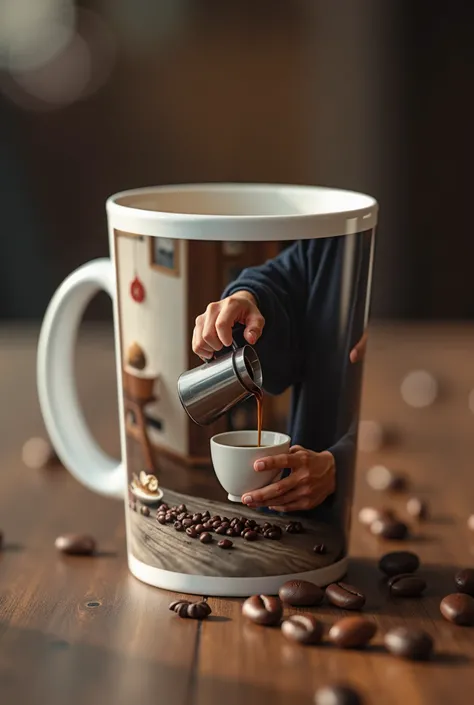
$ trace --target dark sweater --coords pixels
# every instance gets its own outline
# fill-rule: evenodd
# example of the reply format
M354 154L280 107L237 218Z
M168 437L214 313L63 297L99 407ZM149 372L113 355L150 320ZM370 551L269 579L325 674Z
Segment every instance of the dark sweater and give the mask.
M292 386L292 400L289 431L293 443L315 451L330 450L336 458L337 491L316 510L321 517L329 511L333 519L337 505L345 516L346 496L351 495L356 453L356 435L362 372L362 363L352 364L349 359L350 351L362 336L367 320L367 283L369 275L372 235L370 231L348 236L295 242L276 257L261 266L245 269L224 293L224 297L243 289L252 293L266 322L262 336L255 347L262 365L264 390L270 394L279 394Z

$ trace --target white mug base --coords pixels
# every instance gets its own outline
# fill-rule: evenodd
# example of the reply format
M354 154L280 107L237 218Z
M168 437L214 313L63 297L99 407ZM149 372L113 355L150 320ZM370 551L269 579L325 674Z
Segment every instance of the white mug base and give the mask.
M329 566L301 573L260 577L220 577L183 574L164 570L150 566L136 559L130 552L128 558L129 567L132 574L141 581L159 588L180 593L221 597L247 597L254 594L265 594L276 595L282 584L288 580L298 579L311 581L322 587L341 579L347 571L348 563L347 556Z
M228 500L233 502L240 503L241 503L241 496L230 494L228 494Z

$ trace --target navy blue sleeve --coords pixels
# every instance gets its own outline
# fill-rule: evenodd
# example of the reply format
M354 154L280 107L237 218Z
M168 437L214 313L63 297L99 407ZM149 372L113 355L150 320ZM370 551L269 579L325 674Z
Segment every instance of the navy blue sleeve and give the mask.
M298 241L271 260L262 265L243 270L239 277L227 287L223 294L223 298L243 290L250 292L255 298L258 306L265 319L265 326L262 336L255 347L261 361L265 391L271 394L279 394L302 379L303 369L305 317L308 296L308 247L312 241Z

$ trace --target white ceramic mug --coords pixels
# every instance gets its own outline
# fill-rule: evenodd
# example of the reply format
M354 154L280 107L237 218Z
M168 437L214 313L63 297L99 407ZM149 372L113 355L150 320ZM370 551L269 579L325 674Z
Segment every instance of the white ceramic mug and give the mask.
M209 438L202 429L196 429L181 407L175 384L180 374L194 364L191 343L193 306L203 306L208 282L196 266L201 247L212 255L224 242L291 242L339 236L348 243L349 263L357 245L355 238L368 234L371 242L378 214L375 199L361 194L317 187L241 184L162 186L119 193L107 200L110 258L93 261L77 269L60 285L47 310L40 335L37 366L39 398L47 430L61 461L81 483L103 495L128 499L132 507L125 506L129 568L136 577L152 585L172 590L209 595L243 595L276 592L283 578L306 577L322 584L341 578L346 568L346 541L336 556L316 557L311 553L312 523L298 545L295 538L247 547L241 541L230 556L213 545L196 544L183 533L173 533L172 527L157 524L154 510L149 518L135 511L136 489L149 494L149 503L158 505L164 489L164 501L173 504L185 500L193 512L210 507L213 512L225 514L226 502L208 461ZM113 299L122 460L111 459L97 444L86 425L78 401L73 367L75 340L83 312L91 298L102 289ZM349 517L352 492L350 481L346 489L341 483L345 516ZM348 298L346 265L341 299ZM370 273L367 269L363 293L366 298ZM240 513L252 511L241 506Z

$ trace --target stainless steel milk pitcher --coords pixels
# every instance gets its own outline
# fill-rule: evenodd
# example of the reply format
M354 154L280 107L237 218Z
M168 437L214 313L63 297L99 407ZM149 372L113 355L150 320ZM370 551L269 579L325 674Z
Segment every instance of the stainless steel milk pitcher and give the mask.
M204 426L210 424L232 408L238 403L248 398L261 389L262 383L262 372L259 359L254 349L248 345L238 348L234 341L232 351L215 357L198 367L183 373L178 380L178 394L181 402L188 415L197 425Z

